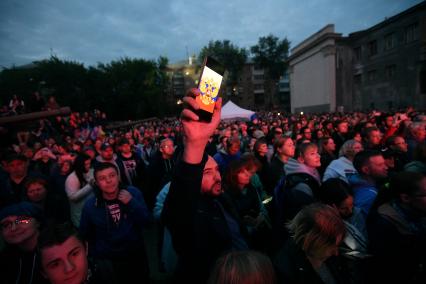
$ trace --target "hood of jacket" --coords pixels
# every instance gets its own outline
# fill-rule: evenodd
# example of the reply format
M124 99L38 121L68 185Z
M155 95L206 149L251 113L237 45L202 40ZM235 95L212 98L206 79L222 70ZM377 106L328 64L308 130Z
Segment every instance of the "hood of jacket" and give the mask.
M285 163L284 168L286 175L288 175L298 173L304 173L308 174L314 178L316 181L317 179L318 184L321 184L321 180L320 175L316 169L311 167L309 167L304 164L297 161L296 159L290 158L286 164Z

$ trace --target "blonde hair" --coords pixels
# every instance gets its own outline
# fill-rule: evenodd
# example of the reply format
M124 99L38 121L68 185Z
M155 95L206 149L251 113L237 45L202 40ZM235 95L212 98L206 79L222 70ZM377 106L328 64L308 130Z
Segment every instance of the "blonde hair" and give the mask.
M297 246L299 247L309 256L315 255L319 251L323 250L334 245L338 245L343 238L346 232L345 226L337 210L327 205L319 203L315 203L305 207L295 216L293 220L289 222L287 226L290 231Z
M208 280L207 284L272 284L276 283L276 278L274 269L271 260L264 254L254 251L236 251L228 253L217 260Z

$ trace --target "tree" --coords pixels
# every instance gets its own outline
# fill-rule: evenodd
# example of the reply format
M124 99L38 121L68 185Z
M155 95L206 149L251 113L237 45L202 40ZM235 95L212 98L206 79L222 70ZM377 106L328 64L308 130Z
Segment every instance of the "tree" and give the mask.
M260 37L257 45L255 45L250 48L251 52L254 56L254 63L265 70L265 96L268 102L268 107L272 108L274 105L274 96L278 91L278 82L280 78L284 73L287 67L287 61L290 42L285 38L282 40L271 34L265 37Z
M271 34L265 37L260 37L257 45L250 47L251 52L254 56L254 62L259 66L266 69L268 73L270 78L274 80L278 80L284 73L287 66L286 59L287 61L290 42L285 38L282 40L275 36Z
M240 48L233 44L229 40L217 41L210 41L207 46L203 47L199 55L200 62L203 62L204 58L208 55L213 57L223 64L225 68L228 72L228 81L233 87L237 84L239 76L247 59L247 50L244 48Z
M162 116L171 113L171 107L164 103L168 83L166 70L168 62L167 57L160 57L157 61L151 60L125 58L105 64L100 64L96 67L85 68L83 64L71 61L61 60L54 55L48 59L40 60L24 66L5 69L0 72L0 102L5 105L12 95L16 93L26 101L30 96L31 92L38 90L44 95L54 95L61 106L70 106L73 111L88 111L96 108L106 112L111 119L138 119L153 116Z

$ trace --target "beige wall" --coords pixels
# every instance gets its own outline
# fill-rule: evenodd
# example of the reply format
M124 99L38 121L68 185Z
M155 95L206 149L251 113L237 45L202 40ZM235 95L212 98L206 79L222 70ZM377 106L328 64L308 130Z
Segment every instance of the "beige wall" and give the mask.
M325 29L322 38L316 34L314 35L316 42L312 44L305 45L302 49L298 49L296 54L290 60L290 77L291 99L291 106L292 112L296 112L303 111L307 112L312 111L334 111L336 107L336 86L335 82L336 74L335 54L336 50L334 37L327 37L326 34L333 31Z

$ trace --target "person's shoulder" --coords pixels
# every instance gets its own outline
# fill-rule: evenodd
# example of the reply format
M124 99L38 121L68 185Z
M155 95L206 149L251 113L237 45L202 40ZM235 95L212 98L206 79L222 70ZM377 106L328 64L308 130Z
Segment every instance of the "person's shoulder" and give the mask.
M126 190L130 192L133 196L133 194L138 195L140 195L140 191L137 187L133 186L129 185L131 186L127 186Z
M89 210L97 207L98 203L98 201L99 201L97 196L93 195L89 197L88 197L84 204L84 208L87 208Z

